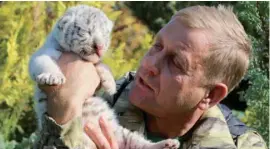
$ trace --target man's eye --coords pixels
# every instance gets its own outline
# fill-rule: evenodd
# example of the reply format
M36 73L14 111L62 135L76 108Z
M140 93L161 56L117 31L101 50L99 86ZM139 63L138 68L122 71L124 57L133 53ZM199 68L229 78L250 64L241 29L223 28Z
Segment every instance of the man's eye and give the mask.
M177 58L172 58L172 60L171 60L174 66L179 69L179 70L184 71L184 70L183 66L182 66Z
M180 68L181 66L178 61L174 59L173 62L175 65L176 66Z
M163 47L161 44L154 44L154 49L160 51L164 48Z

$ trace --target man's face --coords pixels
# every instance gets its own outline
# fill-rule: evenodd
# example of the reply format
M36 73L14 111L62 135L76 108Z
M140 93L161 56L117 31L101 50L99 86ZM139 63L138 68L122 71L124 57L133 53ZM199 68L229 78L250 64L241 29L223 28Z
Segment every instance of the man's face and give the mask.
M201 64L201 58L206 54L208 46L208 40L205 31L194 29L189 29L182 25L181 21L173 19L165 27L161 29L157 35L155 42L151 48L142 60L136 76L135 82L130 92L130 100L134 105L151 114L158 117L164 117L168 115L175 115L184 114L193 110L196 109L197 104L203 99L206 93L206 89L202 87L203 71Z

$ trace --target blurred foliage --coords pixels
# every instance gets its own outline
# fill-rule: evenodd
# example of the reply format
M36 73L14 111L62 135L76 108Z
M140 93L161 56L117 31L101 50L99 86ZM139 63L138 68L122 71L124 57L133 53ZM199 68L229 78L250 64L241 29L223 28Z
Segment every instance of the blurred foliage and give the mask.
M174 13L183 8L196 5L216 6L220 4L233 6L234 11L243 25L252 42L253 48L253 56L251 61L249 70L244 79L244 81L248 80L250 82L242 84L251 84L247 86L239 85L243 89L235 88L241 96L229 96L232 97L240 97L240 100L245 101L247 105L244 118L242 120L249 126L259 131L268 144L269 142L269 69L268 71L269 65L269 2L265 1L256 2L238 1L223 2L213 1L208 2L200 1L189 1L181 2L177 1L165 2L144 2L125 2L126 5L132 10L133 14L141 20L155 33L166 24ZM230 102L231 102L238 99L231 99ZM238 112L238 115L242 116Z
M37 138L36 134L34 133L33 133L29 136L31 137L25 138L23 138L22 141L18 142L14 140L10 141L8 141L4 140L3 136L0 135L0 149L30 149L32 148L34 143Z
M194 5L216 5L221 3L227 5L233 5L234 9L247 32L252 40L254 51L250 69L245 78L252 82L249 87L240 93L243 100L247 102L248 107L245 112L243 120L250 126L256 129L268 140L268 127L269 119L268 115L269 111L268 105L269 87L268 69L269 45L268 41L269 29L269 7L268 2L188 2L183 2L0 2L0 102L0 148L13 149L30 148L36 136L34 132L36 128L36 122L33 110L33 83L28 76L28 62L30 55L43 44L47 35L56 21L64 12L69 7L80 4L85 4L97 7L103 10L115 24L112 36L112 40L110 48L104 58L104 63L109 65L116 79L128 71L135 70L139 63L140 59L149 48L152 42L153 36L160 28L166 24L173 14L179 9Z
M21 125L18 125L22 116L26 114L31 113L32 109L32 99L31 101L33 90L32 85L28 77L28 70L27 65L28 61L31 51L40 45L44 38L40 38L45 35L45 34L42 28L43 27L42 22L44 18L40 13L42 13L37 9L33 9L36 7L40 7L39 3L33 3L31 7L28 3L8 3L2 2L0 12L1 27L0 36L0 83L0 120L0 134L3 135L4 139L16 137L14 133L16 131L21 133L25 133ZM30 127L36 125L33 123L27 124L28 121L26 121L25 126ZM33 115L31 120L34 120ZM41 17L37 18L39 14ZM30 117L26 117L27 120Z
M128 8L120 2L119 2L114 5L119 9L120 14L115 21L115 25L114 30L112 37L111 48L107 53L104 58L104 63L109 65L116 79L122 76L128 71L136 69L139 63L140 59L149 48L150 48L153 37L149 32L148 28L144 25L137 18L133 16Z

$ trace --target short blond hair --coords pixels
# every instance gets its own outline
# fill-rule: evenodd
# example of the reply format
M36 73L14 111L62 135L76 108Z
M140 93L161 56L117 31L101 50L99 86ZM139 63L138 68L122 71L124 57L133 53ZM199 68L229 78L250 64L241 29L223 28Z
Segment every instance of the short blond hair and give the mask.
M242 25L239 21L236 16L233 12L232 7L226 7L219 5L218 7L196 6L186 8L179 11L171 18L181 19L180 20L185 26L189 28L204 29L208 30L211 35L211 37L209 53L203 60L203 65L205 72L205 79L208 83L210 82L214 83L218 80L220 80L228 86L228 90L231 91L241 80L245 74L248 68L249 62L249 58L251 55L251 45Z

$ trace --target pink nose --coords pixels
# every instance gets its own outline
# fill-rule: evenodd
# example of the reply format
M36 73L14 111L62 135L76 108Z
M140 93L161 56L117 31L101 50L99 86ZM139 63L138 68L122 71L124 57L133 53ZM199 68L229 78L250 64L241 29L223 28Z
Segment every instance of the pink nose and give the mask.
M103 45L97 45L97 51L103 50Z
M102 51L104 46L102 45L97 45L97 47L96 51L98 56L101 57Z

